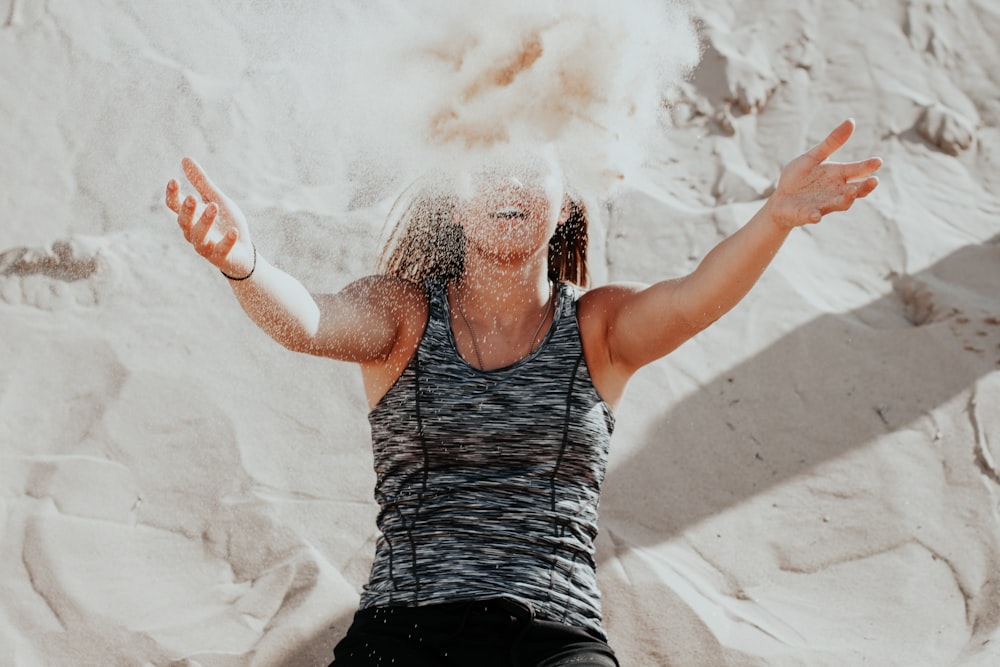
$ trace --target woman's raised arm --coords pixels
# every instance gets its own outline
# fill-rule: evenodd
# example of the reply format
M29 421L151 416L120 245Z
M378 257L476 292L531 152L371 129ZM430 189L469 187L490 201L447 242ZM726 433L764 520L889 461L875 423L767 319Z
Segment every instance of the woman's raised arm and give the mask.
M166 204L177 216L178 225L195 250L225 275L245 312L266 333L289 349L342 360L366 363L387 359L396 347L402 326L422 308L422 295L417 287L404 281L382 276L371 276L352 283L336 294L314 296L295 278L271 265L254 247L245 215L212 181L194 160L184 158L183 172L205 205L199 217L197 197L189 195L182 200L178 180L167 183Z
M788 164L782 171L776 190L747 224L716 246L690 275L645 287L624 285L610 288L600 310L605 313L606 341L609 362L627 375L641 366L665 355L724 315L746 295L762 274L792 229L798 226L819 222L825 214L849 209L854 201L871 193L879 183L873 173L882 165L879 157L848 163L827 162L828 158L850 138L854 129L853 120L846 120L820 143Z

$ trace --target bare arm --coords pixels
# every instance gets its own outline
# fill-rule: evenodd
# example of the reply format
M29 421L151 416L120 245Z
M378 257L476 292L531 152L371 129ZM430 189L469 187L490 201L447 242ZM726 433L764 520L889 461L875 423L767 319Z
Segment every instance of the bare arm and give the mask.
M623 287L610 291L604 308L609 362L626 373L665 355L724 315L744 297L758 280L794 227L819 222L825 214L849 209L854 201L871 193L879 182L872 174L882 165L878 158L844 164L827 162L828 158L850 138L854 128L853 121L845 121L822 142L783 168L776 191L746 225L716 246L689 276L663 281L648 287Z
M387 359L396 346L401 328L408 314L421 308L422 296L414 285L393 278L374 276L354 282L336 294L313 296L298 280L270 264L253 246L246 220L239 208L216 187L194 160L184 159L183 166L185 174L206 205L196 221L197 201L191 194L181 201L179 183L174 179L167 184L166 203L177 215L178 224L195 250L226 275L241 279L228 281L246 314L266 333L289 349L347 361L366 363Z

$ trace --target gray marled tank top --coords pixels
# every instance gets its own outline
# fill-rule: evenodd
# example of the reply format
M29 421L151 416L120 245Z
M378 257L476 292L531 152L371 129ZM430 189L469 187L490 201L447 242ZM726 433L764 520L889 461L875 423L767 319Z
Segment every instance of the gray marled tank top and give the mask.
M407 606L506 597L531 604L537 617L591 629L604 637L593 553L600 488L604 478L614 417L594 388L585 362L576 315L579 290L568 284L559 285L554 321L541 345L531 355L504 369L481 371L461 359L450 326L445 284L429 283L429 319L421 343L404 373L369 414L374 448L379 536L370 578L362 593L361 608L401 605Z

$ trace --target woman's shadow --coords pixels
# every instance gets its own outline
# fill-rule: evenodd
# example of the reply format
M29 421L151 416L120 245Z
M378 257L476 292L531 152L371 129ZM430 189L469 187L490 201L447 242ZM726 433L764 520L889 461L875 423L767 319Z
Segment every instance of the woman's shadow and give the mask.
M977 383L980 378L1000 368L1000 234L984 244L963 247L917 275L892 277L893 291L862 307L842 314L823 315L790 332L749 359L716 376L695 393L671 405L640 437L642 444L609 472L601 507L602 520L637 528L627 536L629 545L656 544L767 489L868 444L887 433L903 429ZM980 466L982 474L1000 483L989 455L974 451L976 443L950 442L948 447L969 447L968 458Z

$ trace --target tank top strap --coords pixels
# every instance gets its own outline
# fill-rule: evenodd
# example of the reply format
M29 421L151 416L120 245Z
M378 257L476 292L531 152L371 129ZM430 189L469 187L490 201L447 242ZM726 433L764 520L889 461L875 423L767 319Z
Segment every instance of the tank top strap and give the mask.
M558 321L567 318L575 318L577 302L582 293L581 288L574 284L566 282L557 282L558 296Z
M447 282L439 278L432 278L425 281L425 289L428 296L429 314L430 319L440 321L448 321L447 301Z

